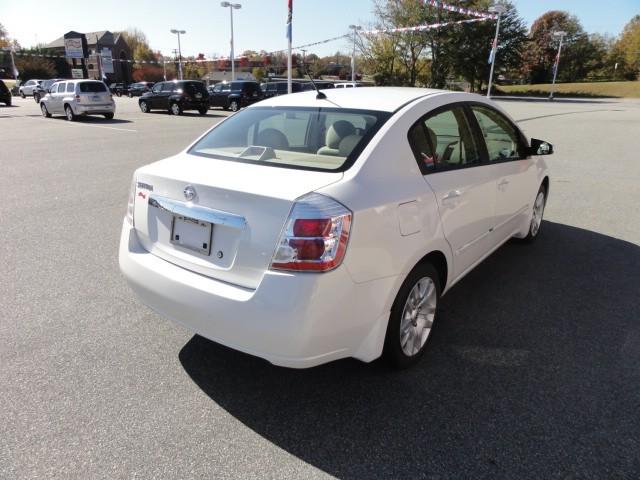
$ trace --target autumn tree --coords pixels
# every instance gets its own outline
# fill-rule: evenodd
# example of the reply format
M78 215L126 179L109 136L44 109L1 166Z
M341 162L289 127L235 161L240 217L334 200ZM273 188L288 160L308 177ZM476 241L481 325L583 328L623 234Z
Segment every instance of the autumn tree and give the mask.
M629 70L632 77L637 76L640 72L640 15L636 15L624 28L620 37L613 48L619 55L619 60L623 63L623 67Z
M560 67L558 73L558 81L574 81L586 78L588 71L587 64L597 53L576 16L564 11L548 11L532 23L524 59L523 73L530 79L531 83L541 83L550 81L553 74L552 69L559 49L559 40L553 33L561 31L565 33Z

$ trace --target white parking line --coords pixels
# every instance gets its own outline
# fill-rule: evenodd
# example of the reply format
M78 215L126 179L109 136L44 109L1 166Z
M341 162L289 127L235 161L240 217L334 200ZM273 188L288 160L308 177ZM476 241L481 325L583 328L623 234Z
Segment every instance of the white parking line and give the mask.
M53 120L61 125L72 125L77 126L98 128L137 133L137 130L133 129L129 129L117 127L113 127L102 125L93 125L84 123L64 121L61 120L57 121ZM40 117L25 116L22 118L28 118L33 119L39 121L51 121L51 119L47 119Z

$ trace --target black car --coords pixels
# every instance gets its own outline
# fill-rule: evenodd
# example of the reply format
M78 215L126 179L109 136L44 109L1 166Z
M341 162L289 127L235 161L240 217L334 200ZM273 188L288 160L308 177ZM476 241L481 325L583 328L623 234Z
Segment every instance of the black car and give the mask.
M288 93L288 85L286 81L274 81L276 82L262 83L261 88L265 99L266 98L270 98L276 96L284 95ZM302 92L306 90L306 82L294 81L292 84L292 93Z
M46 95L53 84L64 79L54 78L56 79L49 79L43 81L34 88L33 93L33 97L36 103L39 103L42 98Z
M153 87L150 92L143 94L139 101L139 106L142 112L147 113L155 109L167 110L169 114L178 115L187 110L197 110L200 114L205 115L209 108L209 95L203 82L194 80L187 80L183 81L169 81L156 83Z
M151 91L154 85L154 82L139 82L129 85L127 95L131 98L135 96L141 96L145 93Z
M0 102L4 103L8 106L11 106L12 102L12 98L11 93L8 88L2 80L0 80Z
M214 107L221 107L226 110L236 111L243 107L263 99L263 94L259 83L252 81L235 81L228 83L221 83L209 88L210 101L210 105Z
M128 93L128 89L126 84L124 83L113 83L109 85L109 88L112 94L116 95L119 97L123 95Z

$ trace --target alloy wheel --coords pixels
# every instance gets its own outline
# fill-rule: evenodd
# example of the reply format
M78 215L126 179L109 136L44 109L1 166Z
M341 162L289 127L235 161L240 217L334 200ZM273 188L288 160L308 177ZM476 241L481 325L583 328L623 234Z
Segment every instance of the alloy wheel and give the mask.
M531 236L535 236L538 234L542 222L545 204L545 195L544 191L540 191L537 196L533 208L533 212L530 229Z
M426 342L432 328L437 305L437 292L435 283L430 277L424 277L418 280L408 295L402 314L400 325L400 342L403 353L409 357L418 354Z

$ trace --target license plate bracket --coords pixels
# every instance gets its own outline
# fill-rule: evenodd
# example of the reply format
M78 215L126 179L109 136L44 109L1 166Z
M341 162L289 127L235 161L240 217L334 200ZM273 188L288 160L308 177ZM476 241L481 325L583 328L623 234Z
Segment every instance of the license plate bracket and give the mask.
M211 254L211 242L213 225L208 222L180 215L174 215L172 221L171 235L170 242L175 245L194 251L207 256Z

